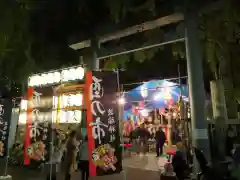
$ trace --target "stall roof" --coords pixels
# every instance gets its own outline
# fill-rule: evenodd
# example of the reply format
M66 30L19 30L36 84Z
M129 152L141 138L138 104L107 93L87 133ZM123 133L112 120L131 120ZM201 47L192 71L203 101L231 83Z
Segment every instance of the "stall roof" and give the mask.
M146 109L165 108L167 107L169 103L177 103L180 97L182 96L183 100L188 101L188 89L186 85L180 85L176 83L166 80L152 80L147 82L146 82L130 91L125 93L124 96L126 102L125 106L125 110L131 109L133 105L137 105L136 106L140 103L144 102L144 108Z

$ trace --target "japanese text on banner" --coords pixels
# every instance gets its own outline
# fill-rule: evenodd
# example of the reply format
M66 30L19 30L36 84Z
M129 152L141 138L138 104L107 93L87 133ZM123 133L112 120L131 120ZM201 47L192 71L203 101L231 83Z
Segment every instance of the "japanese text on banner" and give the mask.
M105 133L104 127L108 127L108 125L107 125L101 121L101 117L105 114L105 109L103 105L100 101L104 94L104 89L101 83L102 81L102 79L98 79L97 77L93 76L92 78L93 82L91 86L91 95L90 99L92 102L91 107L91 111L94 117L95 120L96 121L91 124L93 128L92 129L92 134L94 139L97 140L99 145L102 144L102 140L106 135L106 131Z

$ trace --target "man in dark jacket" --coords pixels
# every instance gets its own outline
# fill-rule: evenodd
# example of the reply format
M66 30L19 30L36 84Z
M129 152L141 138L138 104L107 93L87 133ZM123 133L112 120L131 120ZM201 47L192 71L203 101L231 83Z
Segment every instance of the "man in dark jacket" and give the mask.
M166 140L166 138L165 134L161 128L160 127L156 133L155 139L156 141L156 152L158 158L163 152L163 147Z
M138 127L136 131L137 139L138 142L137 143L138 149L137 147L138 151L137 149L138 155L141 151L144 155L147 153L148 145L148 140L150 136L150 135L149 131L145 128L145 124L141 124L139 128Z

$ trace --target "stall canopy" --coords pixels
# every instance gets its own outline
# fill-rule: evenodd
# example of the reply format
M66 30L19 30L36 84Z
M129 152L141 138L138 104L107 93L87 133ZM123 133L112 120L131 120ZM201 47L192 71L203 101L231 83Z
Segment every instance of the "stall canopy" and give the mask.
M152 111L153 109L166 108L171 104L174 104L178 102L181 96L184 101L188 101L188 89L186 85L180 85L176 83L170 81L164 80L153 80L146 82L132 90L124 94L124 98L126 103L124 107L125 111L131 111L133 107L133 106L141 108L145 110Z

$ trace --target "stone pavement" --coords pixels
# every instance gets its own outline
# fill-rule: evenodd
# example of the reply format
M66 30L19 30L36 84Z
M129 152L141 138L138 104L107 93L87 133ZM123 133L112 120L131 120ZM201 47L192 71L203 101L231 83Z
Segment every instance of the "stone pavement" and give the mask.
M111 179L118 180L159 180L159 165L161 170L163 165L166 161L167 160L163 158L157 159L154 154L149 154L145 157L139 157L135 156L124 159L123 163L124 167L124 171L121 175L106 176L98 178L92 178L89 180L102 180L100 179L109 180L113 180ZM8 174L12 175L13 179L14 180L45 180L46 178L46 174L44 171L38 170L30 170L26 168L18 166L10 166L8 169ZM75 172L73 176L72 180L79 180L81 179L80 172ZM0 165L0 175L2 175L4 170L4 166L2 162Z
M136 180L134 179L141 180L157 180L159 179L159 175L158 171L144 170L136 168L132 168L126 167L121 175L107 176L102 177L98 178L91 178L91 180L102 180L100 179L109 180L113 180L111 179L118 180ZM19 168L10 168L9 174L11 175L13 180L45 180L46 178L46 174L38 172L32 172L28 170ZM72 180L81 180L80 172L78 172L73 174Z
M133 156L129 158L125 158L123 161L123 163L124 167L135 168L143 170L157 171L162 170L164 165L167 161L167 159L163 157L156 158L156 155L152 153L148 153L147 156Z

